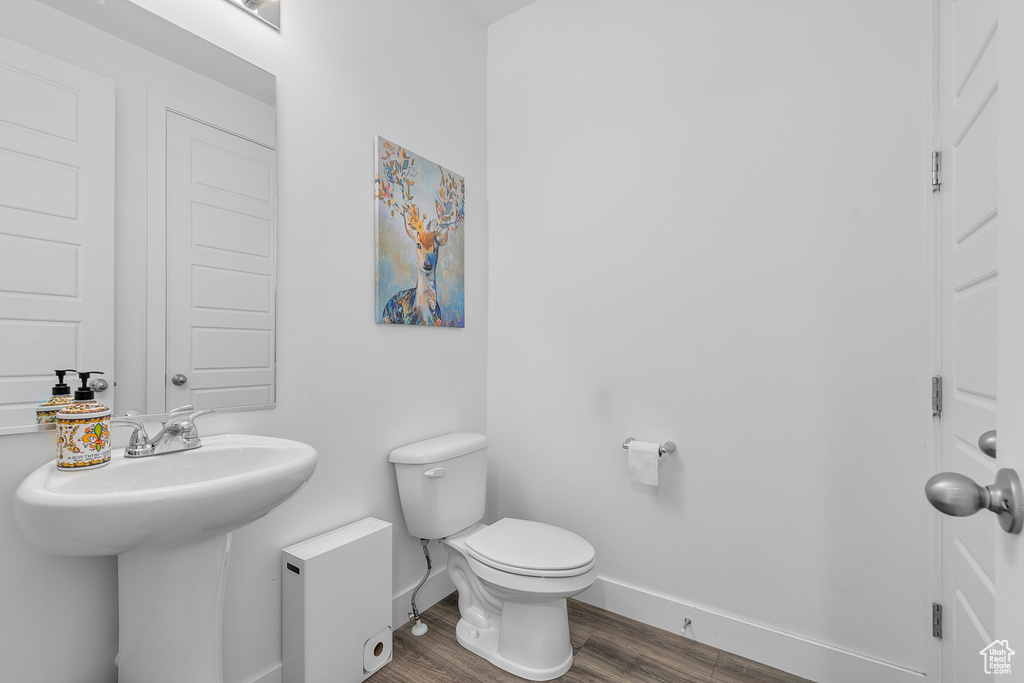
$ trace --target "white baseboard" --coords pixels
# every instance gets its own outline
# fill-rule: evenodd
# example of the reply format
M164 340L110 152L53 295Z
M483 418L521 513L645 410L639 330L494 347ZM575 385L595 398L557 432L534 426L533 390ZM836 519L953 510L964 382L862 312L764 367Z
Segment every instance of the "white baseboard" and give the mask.
M252 679L247 683L282 683L282 664L278 664Z
M581 601L671 632L679 633L684 615L689 615L693 622L687 631L687 636L712 646L819 683L924 683L926 674L758 624L706 608L686 603L600 576L592 587L577 597ZM444 566L436 567L417 595L417 606L421 613L455 590ZM409 621L410 601L415 584L393 597L393 628L397 629ZM277 665L247 683L282 683L281 665Z
M455 587L448 576L445 565L434 567L429 577L417 595L417 608L421 613L454 591ZM392 622L394 631L409 622L408 614L411 610L411 599L415 584L393 598L393 613Z
M689 614L693 624L687 629L686 636L717 648L820 683L924 683L925 674L721 613L709 609L687 604L606 578L598 578L593 586L576 598L589 604L668 631L679 633L685 616Z

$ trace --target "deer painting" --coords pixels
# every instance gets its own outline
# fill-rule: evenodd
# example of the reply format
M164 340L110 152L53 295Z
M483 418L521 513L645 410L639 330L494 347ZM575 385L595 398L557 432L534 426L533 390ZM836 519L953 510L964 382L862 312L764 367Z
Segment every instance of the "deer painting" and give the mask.
M379 322L389 323L463 327L461 280L447 289L459 292L458 300L446 302L447 312L443 309L437 281L441 249L449 244L450 236L464 225L464 180L444 168L416 157L402 147L378 137L379 163L375 186L375 196L377 200L378 280L378 300L390 293L385 281L400 279L388 275L395 265L388 262L386 240L391 237L391 246L395 248L394 235L400 231L411 243L397 260L410 266L409 251L415 255L415 285L392 294L380 310ZM417 201L421 176L425 186L433 185L434 214L428 217ZM461 249L457 261L461 264Z

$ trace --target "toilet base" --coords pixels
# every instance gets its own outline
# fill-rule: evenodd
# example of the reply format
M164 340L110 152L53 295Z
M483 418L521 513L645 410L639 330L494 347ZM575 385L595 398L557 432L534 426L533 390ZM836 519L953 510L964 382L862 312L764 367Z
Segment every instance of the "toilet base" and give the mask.
M541 604L524 605L506 602L503 608L502 621L502 630L495 628L477 628L461 618L458 622L456 632L458 642L469 651L485 659L499 668L527 680L544 681L555 679L569 670L574 660L569 638L564 599ZM561 612L563 626L556 617L553 625L550 611ZM522 661L528 661L536 666L525 665ZM508 629L509 623L516 625Z
M493 628L485 629L477 629L460 618L456 631L458 642L469 651L485 659L495 666L526 680L537 681L547 681L557 678L568 671L572 664L573 658L571 647L564 662L547 669L536 669L526 667L516 662L510 661L499 653L498 649L499 639L499 631Z

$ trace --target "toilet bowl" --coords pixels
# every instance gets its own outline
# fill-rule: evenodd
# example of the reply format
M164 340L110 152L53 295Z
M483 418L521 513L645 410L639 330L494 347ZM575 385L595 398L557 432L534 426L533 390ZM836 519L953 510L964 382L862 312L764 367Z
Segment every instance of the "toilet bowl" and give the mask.
M448 573L459 592L460 619L455 633L461 646L509 672L529 680L543 681L557 678L571 667L573 656L569 636L566 600L592 586L597 574L594 551L591 545L575 534L547 524L507 518L489 526L479 524L442 541L449 552ZM554 554L543 552L556 539L577 554L573 556L563 550ZM491 557L479 553L482 538Z
M457 641L468 650L520 678L539 681L557 678L571 667L573 656L569 636L566 600L590 587L596 579L596 556L592 545L576 534L553 525L513 518L502 519L489 526L482 523L486 482L486 436L458 432L393 450L389 459L395 464L404 515L411 534L420 538L440 539L449 552L447 571L459 594L460 619L456 629Z

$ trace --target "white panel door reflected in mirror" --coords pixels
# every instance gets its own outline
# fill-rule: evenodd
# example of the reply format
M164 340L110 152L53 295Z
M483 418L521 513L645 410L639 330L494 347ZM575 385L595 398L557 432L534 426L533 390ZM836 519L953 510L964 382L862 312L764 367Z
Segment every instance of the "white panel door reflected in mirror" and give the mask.
M113 81L14 41L0 38L0 87L3 93L0 133L0 350L0 427L36 424L36 405L49 397L55 369L74 368L112 373L114 348L115 89ZM73 374L65 380L70 387L78 386Z
M274 403L274 363L276 264L276 157L274 149L221 128L171 111L167 115L166 203L167 221L167 284L166 375L166 408L192 404L198 409L261 405ZM174 382L175 375L184 375L185 381Z

